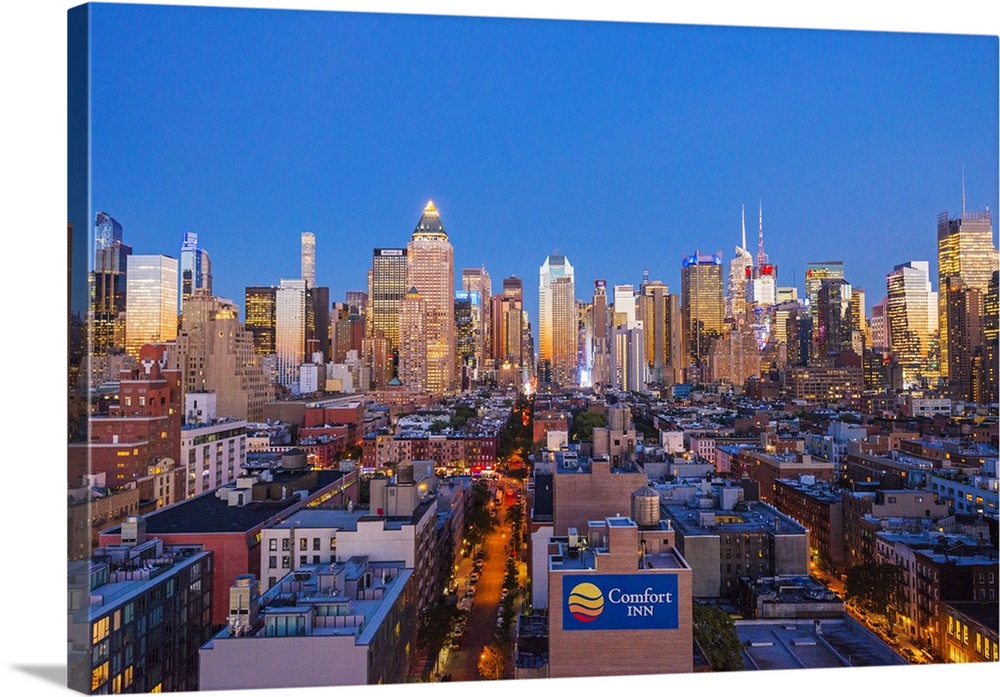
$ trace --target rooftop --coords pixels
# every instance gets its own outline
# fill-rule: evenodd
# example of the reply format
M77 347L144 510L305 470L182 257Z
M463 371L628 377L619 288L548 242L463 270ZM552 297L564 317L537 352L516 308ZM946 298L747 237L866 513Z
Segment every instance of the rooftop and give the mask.
M286 487L286 496L280 500L252 501L243 506L229 506L226 500L216 497L217 489L158 510L145 517L147 535L152 536L170 534L205 533L247 533L300 502L293 491L306 490L309 496L333 485L344 477L345 473L334 470L320 470L301 473L277 473L269 486ZM104 531L110 534L120 534L121 526L117 525ZM235 485L231 485L225 488L233 489Z

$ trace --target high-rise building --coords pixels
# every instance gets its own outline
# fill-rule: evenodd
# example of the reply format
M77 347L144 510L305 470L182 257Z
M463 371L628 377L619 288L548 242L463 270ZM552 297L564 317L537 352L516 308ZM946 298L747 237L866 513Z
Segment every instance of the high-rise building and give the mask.
M232 417L249 421L260 421L263 417L263 404L273 398L273 389L268 376L264 372L262 357L255 353L254 336L239 321L237 308L231 300L216 297L199 290L187 301L177 339L177 350L170 355L171 365L176 367L182 377L183 394L214 392L216 413L221 417Z
M938 247L938 282L939 287L938 310L941 363L940 370L942 377L950 378L952 367L950 362L952 353L949 347L951 334L948 323L948 313L945 289L949 283L948 278L960 278L967 288L974 288L985 294L992 273L998 269L998 251L993 245L992 215L989 210L978 212L965 212L963 199L963 210L960 216L950 219L947 210L939 215L937 225Z
M375 248L373 252L372 268L369 273L367 300L365 343L364 353L366 365L370 371L372 387L383 388L395 374L398 361L398 349L400 337L400 304L407 291L407 250L400 248Z
M301 233L301 278L307 282L309 288L313 288L316 286L315 263L315 235L311 232L306 231Z
M276 316L275 305L277 288L273 287L245 287L245 327L253 336L254 352L259 355L270 355L275 353L275 320Z
M613 327L623 326L627 328L634 326L636 321L636 297L634 287L630 284L623 284L613 286L613 294L614 312L612 324Z
M611 329L611 349L610 360L612 377L610 383L615 390L635 392L645 390L647 383L647 368L643 322L635 321L630 325L623 323Z
M945 279L940 293L945 299L945 313L941 318L941 325L948 327L947 352L946 356L949 367L949 390L953 399L973 401L980 397L977 382L982 372L981 363L984 352L984 314L983 293L980 289L968 285L961 276L952 276Z
M817 303L814 315L816 323L813 327L813 335L815 339L815 349L812 357L819 358L838 355L844 351L854 351L854 323L851 316L851 305L852 289L850 284L842 278L832 278L821 279L817 296Z
M332 354L330 343L331 339L331 307L329 291L329 287L315 287L307 285L308 308L307 331L307 346L306 355L310 356L314 353L318 352L323 354L325 360L329 360Z
M493 357L490 314L490 301L492 297L492 290L491 279L484 266L480 268L466 268L462 270L462 287L463 291L477 292L480 300L478 311L474 309L473 324L476 335L475 344L476 349L475 355L478 366L485 366L487 359Z
M712 341L721 336L724 325L724 307L721 252L711 255L703 255L696 251L694 255L686 257L682 262L681 285L681 309L683 316L684 343L687 348L687 355L692 363L699 368L705 367Z
M610 385L611 379L610 366L609 325L607 295L607 282L603 280L595 280L593 297L590 305L591 311L591 381L592 385Z
M122 228L118 222L105 213L98 212L95 219L95 250L94 269L90 277L90 304L88 312L88 321L92 355L103 355L124 349L124 333L127 287L127 259L133 249L122 242Z
M810 262L806 264L805 279L805 294L808 306L813 332L809 349L810 357L815 353L816 346L818 339L817 333L822 325L817 317L818 307L818 296L822 279L844 279L844 265L842 260L832 261Z
M94 237L94 254L93 267L95 271L102 269L101 258L101 251L106 248L112 246L116 243L121 244L123 240L123 229L120 223L109 214L98 211L95 216Z
M178 282L178 264L176 258L160 255L129 255L127 261L125 349L129 356L138 357L140 348L145 344L161 343L174 340L177 334Z
M931 326L930 316L938 311L932 303L931 283L929 276L929 261L912 261L898 265L886 276L887 290L886 308L887 314L889 347L902 369L904 388L916 385L921 377L928 378Z
M427 367L427 338L425 324L427 317L425 302L416 287L412 287L405 295L400 305L400 318L402 329L399 350L398 379L410 391L423 391L427 389L428 372Z
M455 389L455 332L454 315L455 281L452 245L441 221L439 213L432 201L428 201L407 247L407 286L417 291L423 304L423 339L426 349L426 377L423 389L436 394L442 394ZM416 330L414 326L403 323L400 329L401 342L403 336Z
M655 280L643 284L639 301L640 311L639 315L644 327L645 343L645 357L648 381L658 384L663 384L664 370L669 361L669 331L668 308L669 289L663 282Z
M181 281L181 312L186 302L198 289L203 290L210 294L212 293L212 280L210 259L208 253L198 246L198 235L194 232L184 232L182 240L180 261Z
M1000 283L1000 271L995 270L992 275L984 299L984 312L985 316L983 330L984 337L983 368L981 379L981 392L986 401L993 403L997 401L1000 394L1000 366L998 362L998 340L1000 340L1000 294L998 294L998 283Z
M481 345L478 340L481 336L481 331L477 331L477 326L481 321L482 314L479 291L459 290L455 292L454 313L456 344L456 373L462 383L462 389L468 389L475 374L480 365L480 355Z
M747 249L745 223L745 212L741 207L742 243L734 248L734 258L730 260L727 283L726 310L726 318L732 319L738 327L746 321L746 308L747 296L746 285L753 266L753 258Z
M577 384L576 366L577 358L576 346L577 324L575 308L575 283L573 267L565 256L557 252L548 256L540 269L539 300L539 361L541 369L551 376L551 381L564 387Z
M290 387L298 383L298 369L306 360L306 334L308 309L307 288L306 280L298 279L281 279L280 284L275 293L275 346L277 378L278 383L286 387Z
M888 350L890 345L890 322L888 310L889 301L887 296L872 306L871 315L871 333L872 337L871 348L879 350ZM932 312L936 317L936 296L935 303L932 307Z

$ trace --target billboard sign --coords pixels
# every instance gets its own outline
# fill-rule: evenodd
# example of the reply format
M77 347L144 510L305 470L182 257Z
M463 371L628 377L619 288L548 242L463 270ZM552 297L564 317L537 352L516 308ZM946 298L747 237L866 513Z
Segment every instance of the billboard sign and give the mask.
M571 574L562 576L563 614L563 630L597 630L678 629L678 577L674 574L610 575L587 574Z

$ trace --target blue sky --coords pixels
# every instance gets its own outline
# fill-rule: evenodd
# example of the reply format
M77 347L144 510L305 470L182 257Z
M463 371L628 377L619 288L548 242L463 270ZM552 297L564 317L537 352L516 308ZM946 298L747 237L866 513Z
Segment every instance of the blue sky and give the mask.
M405 246L427 199L434 199L454 245L456 268L485 265L498 291L501 277L523 278L532 322L536 324L538 266L557 248L577 269L577 297L589 299L595 278L638 285L644 269L679 293L681 258L697 250L731 255L740 238L740 206L746 204L749 247L756 252L758 202L763 201L765 246L783 284L802 288L805 262L843 259L848 280L866 289L869 306L885 295L885 273L906 260L929 260L936 288L936 217L941 210L961 210L963 165L968 209L997 208L997 38L986 37L616 23L110 5L95 5L93 14L92 203L120 220L134 252L178 255L182 232L194 230L212 259L216 293L242 303L244 287L299 277L299 232L311 229L317 239L317 279L339 301L347 290L364 289L373 246Z

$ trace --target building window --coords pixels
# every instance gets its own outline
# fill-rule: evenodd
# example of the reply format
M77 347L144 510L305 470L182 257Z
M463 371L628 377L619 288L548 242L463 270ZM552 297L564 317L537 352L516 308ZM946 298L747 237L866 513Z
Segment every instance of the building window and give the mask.
M302 566L306 565L308 563L307 559L307 555L301 555L299 564Z
M277 551L277 539L272 537L269 541L269 550L272 551Z
M286 569L290 567L290 556L288 555L283 555L282 558L282 568L286 568Z
M308 540L305 538L301 538L299 542L299 549L300 551L304 551L308 549Z
M282 551L286 551L290 550L290 540L287 538L283 538L282 541Z
M316 537L318 538L313 538L313 550L318 552L321 548L321 542L320 538Z
M269 558L269 568L277 568L277 556L272 554Z
M313 555L313 564L320 564L320 555Z

